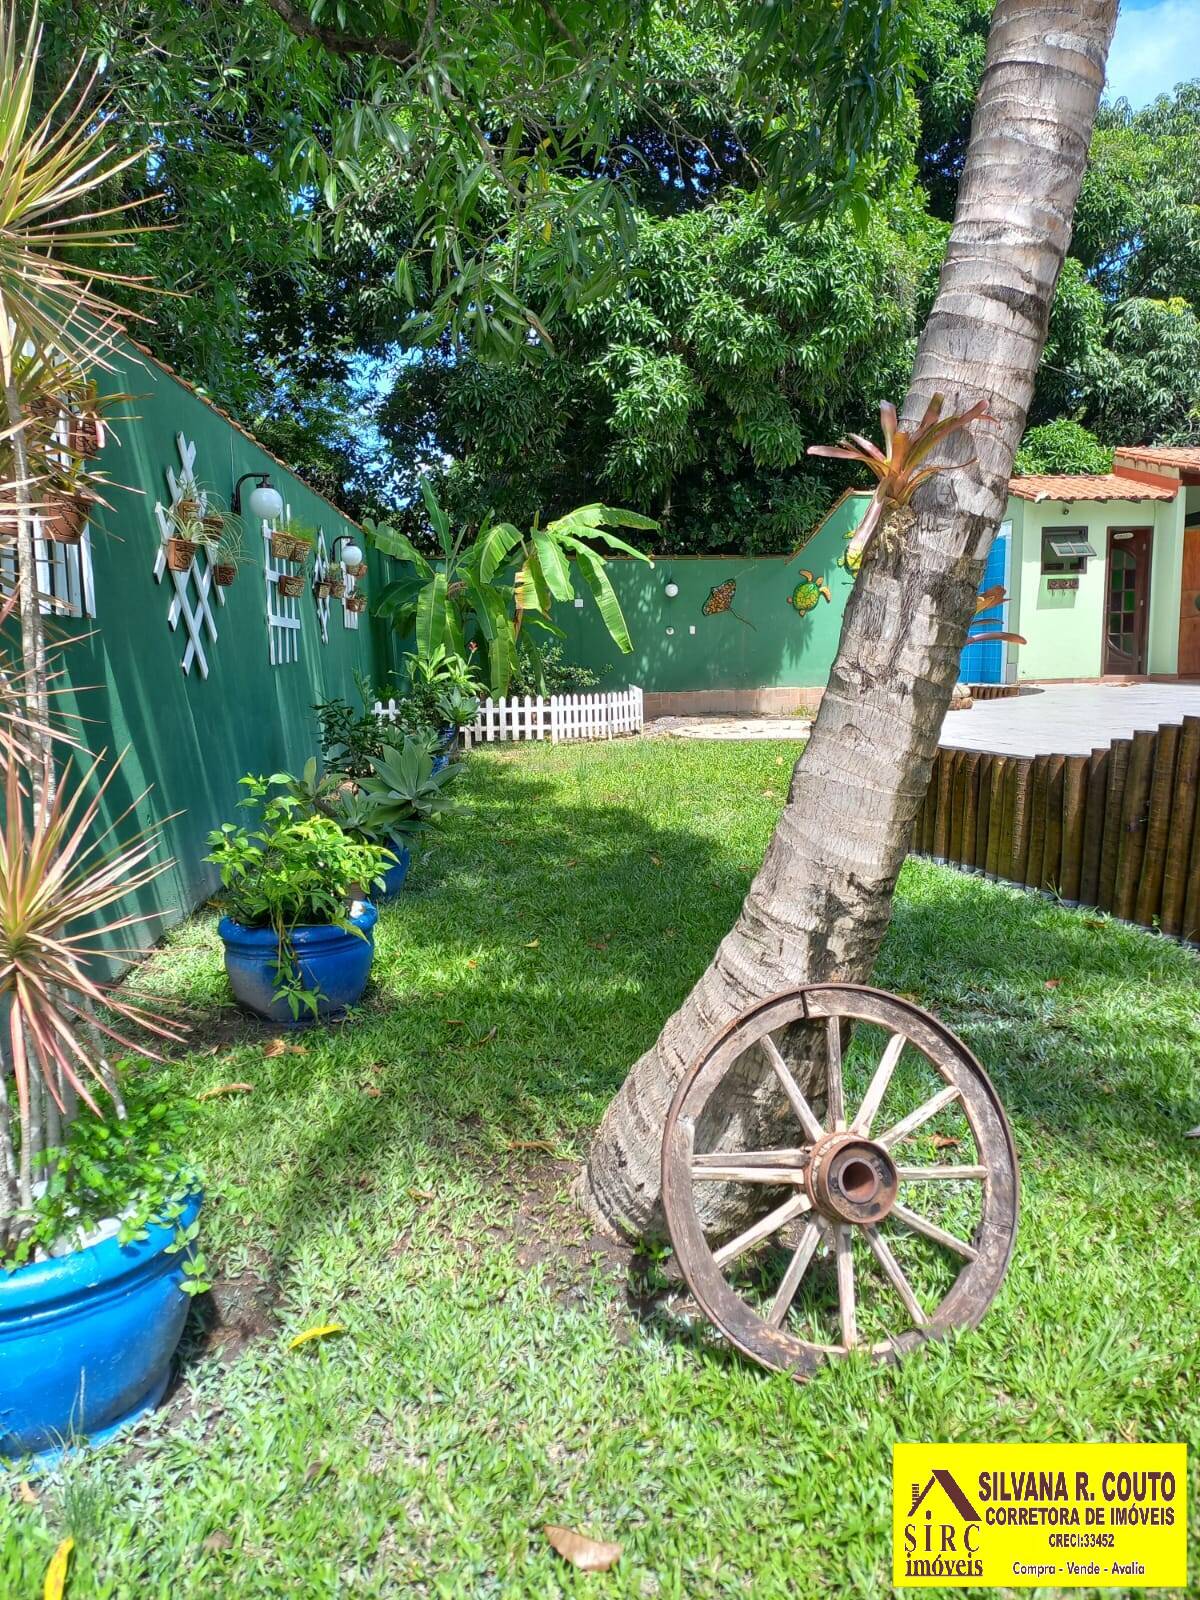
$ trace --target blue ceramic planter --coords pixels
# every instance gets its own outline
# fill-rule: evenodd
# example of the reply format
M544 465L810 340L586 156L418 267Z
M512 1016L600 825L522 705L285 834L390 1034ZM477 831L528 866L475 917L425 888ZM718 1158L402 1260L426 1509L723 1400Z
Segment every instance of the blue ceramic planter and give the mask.
M169 1380L171 1360L184 1326L190 1298L180 1288L187 1251L165 1254L179 1226L189 1227L199 1213L202 1196L189 1196L178 1223L150 1226L146 1240L122 1246L113 1237L67 1256L0 1274L0 1457L15 1459L32 1454L49 1467L66 1441L84 1435L98 1444L157 1404Z
M457 727L449 726L441 731L439 753L433 757L432 772L436 773L446 768L450 762L457 734Z
M374 905L359 901L349 919L361 932L361 937L330 924L297 926L292 932L292 943L303 984L318 993L318 1018L340 1013L360 999L366 986L374 954L374 927L378 914ZM307 1026L315 1020L307 1007L294 1019L285 1000L273 997L277 979L278 954L276 937L271 929L247 928L224 916L217 927L225 945L225 965L235 999L263 1018L282 1026Z
M383 898L391 898L399 893L406 879L411 861L410 849L398 839L394 838L388 841L388 848L393 851L397 859L383 874L383 885L381 893Z

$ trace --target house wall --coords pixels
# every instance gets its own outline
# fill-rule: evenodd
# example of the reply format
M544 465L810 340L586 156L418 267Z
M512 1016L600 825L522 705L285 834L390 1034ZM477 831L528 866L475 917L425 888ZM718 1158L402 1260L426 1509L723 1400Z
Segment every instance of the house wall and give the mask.
M160 538L154 503L169 501L166 469L181 470L177 434L195 444L195 477L228 506L235 478L250 470L267 471L299 521L324 529L328 544L355 526L164 368L130 347L117 354L112 371L99 376L103 391L134 395L133 420L117 425L97 464L117 487L105 492L113 509L98 511L90 532L95 617L49 619L51 630L70 642L61 657L65 678L57 709L87 718L76 731L91 751L127 752L106 798L107 820L134 804L128 829L165 818L165 851L175 864L142 894L137 910L156 914L156 923L120 934L120 943L149 942L213 890L216 874L204 862L207 833L225 819L237 819L238 779L245 773L299 768L317 746L313 703L334 694L355 700L354 673L375 674L377 661L387 664L366 615L347 628L341 605L331 605L327 644L320 639L315 604L308 590L299 598L299 659L274 667L269 660L262 536L247 529L245 562L223 605L212 606L218 638L205 640L209 676L180 669L188 634L168 627L168 609L175 592L169 578L157 583L152 570Z
M1036 503L1013 498L1008 509L1015 530L1011 581L1012 625L1028 642L1015 650L1018 680L1090 678L1102 675L1108 536L1110 528L1149 527L1153 528L1147 671L1152 674L1172 675L1177 669L1179 600L1183 541L1184 496L1172 502L1081 502L1067 506L1052 500ZM1076 590L1050 591L1048 578L1041 573L1042 532L1059 528L1083 527L1098 556L1089 560Z

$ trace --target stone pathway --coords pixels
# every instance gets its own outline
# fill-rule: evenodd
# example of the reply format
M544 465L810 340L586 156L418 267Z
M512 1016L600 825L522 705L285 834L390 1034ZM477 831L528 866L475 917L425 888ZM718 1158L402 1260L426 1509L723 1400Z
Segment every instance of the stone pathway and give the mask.
M978 701L969 710L947 713L941 737L942 746L1025 756L1044 754L1084 754L1141 729L1153 729L1166 722L1180 722L1185 715L1200 715L1200 684L1142 683L1129 685L1059 684L1005 699ZM744 716L674 716L646 723L645 733L714 740L804 740L813 725L809 719Z
M766 716L714 716L666 716L644 724L644 733L696 739L721 740L807 740L812 724L810 719L778 718Z

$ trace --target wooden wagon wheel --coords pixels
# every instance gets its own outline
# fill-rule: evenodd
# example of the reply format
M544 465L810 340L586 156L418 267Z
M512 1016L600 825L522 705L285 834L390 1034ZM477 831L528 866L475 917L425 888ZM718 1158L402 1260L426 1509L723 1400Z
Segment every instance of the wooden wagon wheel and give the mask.
M1001 1286L1014 1246L1018 1209L1018 1162L1003 1107L982 1067L967 1047L927 1011L882 991L848 984L822 984L776 996L752 1008L711 1039L683 1076L668 1114L661 1159L664 1208L676 1255L689 1288L706 1317L745 1354L770 1369L804 1375L828 1357L861 1347L878 1359L895 1359L926 1339L977 1325ZM778 1149L704 1151L705 1107L726 1076L752 1049L760 1050L786 1097ZM761 1185L763 1214L734 1236L710 1239L704 1204L714 1184ZM805 1096L783 1057L776 1036L811 1027L822 1030L826 1067L825 1094Z

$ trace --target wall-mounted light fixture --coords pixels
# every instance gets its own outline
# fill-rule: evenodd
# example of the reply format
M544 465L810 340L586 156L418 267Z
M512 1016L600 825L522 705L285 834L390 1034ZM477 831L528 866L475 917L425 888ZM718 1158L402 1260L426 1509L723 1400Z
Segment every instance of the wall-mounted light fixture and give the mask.
M339 559L338 552L339 546L344 545L340 559L347 568L356 568L363 562L363 549L353 540L352 536L343 535L334 540L332 551L332 558L335 562Z
M269 521L280 516L284 509L284 503L281 495L271 482L269 474L261 472L251 472L242 475L236 482L231 501L231 509L236 515L242 512L241 485L249 479L256 479L256 486L247 497L247 507L252 519Z

